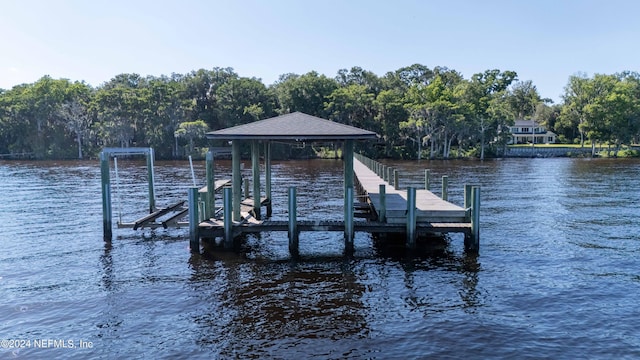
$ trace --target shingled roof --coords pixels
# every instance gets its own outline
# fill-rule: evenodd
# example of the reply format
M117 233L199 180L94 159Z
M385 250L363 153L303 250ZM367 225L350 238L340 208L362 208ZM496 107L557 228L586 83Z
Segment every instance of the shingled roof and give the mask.
M299 112L287 114L246 124L210 132L206 134L207 138L213 140L287 140L291 141L332 140L355 140L376 139L378 135L374 132L320 118Z

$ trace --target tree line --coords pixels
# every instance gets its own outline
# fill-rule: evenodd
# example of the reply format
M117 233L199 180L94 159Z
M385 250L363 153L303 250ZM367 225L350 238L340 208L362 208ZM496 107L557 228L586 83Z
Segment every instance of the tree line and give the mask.
M516 119L530 119L558 133L561 142L586 144L607 143L617 151L623 145L637 143L640 133L640 74L631 72L589 77L581 74L570 76L560 105L541 97L532 81L519 81L515 71L487 70L465 79L459 72L443 67L429 68L417 63L379 76L359 67L340 70L333 79L313 71L302 75L286 73L268 87L260 79L239 76L232 68L201 69L190 73L143 77L137 74L121 74L95 88L83 82L45 76L34 83L18 85L9 90L0 90L0 155L20 156L38 159L95 157L103 147L123 147L136 146L153 147L159 158L176 158L197 152L199 148L210 146L204 136L206 132L297 111L377 132L382 137L378 146L367 145L358 150L375 157L405 158L498 157L506 150L511 135L509 129Z

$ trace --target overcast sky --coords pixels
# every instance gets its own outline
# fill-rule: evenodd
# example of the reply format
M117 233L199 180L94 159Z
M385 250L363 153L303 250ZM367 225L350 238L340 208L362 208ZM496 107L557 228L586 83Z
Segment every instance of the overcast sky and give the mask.
M339 69L358 66L382 76L387 72L416 63L430 67L443 66L461 72L465 78L489 69L514 70L521 81L531 80L542 96L559 102L569 76L580 72L591 76L595 73L611 74L625 70L640 71L640 1L544 0L533 1L477 0L310 1L302 0L227 1L215 0L146 1L128 0L0 0L0 88L9 89L18 84L35 82L44 75L81 81L97 86L122 73L160 76L216 67L232 67L241 76L260 78L268 86L285 73L302 74L314 70L333 78Z

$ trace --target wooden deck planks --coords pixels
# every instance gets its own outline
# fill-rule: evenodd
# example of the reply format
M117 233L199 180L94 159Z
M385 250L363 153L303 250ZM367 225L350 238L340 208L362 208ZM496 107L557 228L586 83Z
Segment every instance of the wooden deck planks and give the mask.
M225 179L221 180L216 180L214 184L214 190L216 191L225 186L226 185L231 184L231 180L229 179ZM207 186L203 186L205 187L200 188L198 192L201 193L207 193L208 189Z
M379 185L384 183L386 194L386 212L387 222L404 222L407 208L407 190L397 190L391 185L383 180L374 172L361 162L354 158L354 173L363 189L366 191L376 211L380 208L380 200ZM417 222L449 222L453 223L465 221L465 210L461 207L443 200L432 192L418 188L416 195Z

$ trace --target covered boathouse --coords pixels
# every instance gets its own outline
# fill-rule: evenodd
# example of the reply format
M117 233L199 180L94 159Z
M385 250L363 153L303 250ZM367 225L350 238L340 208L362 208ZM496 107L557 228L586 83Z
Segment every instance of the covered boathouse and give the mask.
M352 201L346 194L354 189L354 172L353 168L354 152L354 141L363 140L376 140L379 136L374 132L335 122L299 112L295 112L242 125L210 132L206 134L207 139L214 140L231 141L232 169L231 189L232 219L235 224L244 220L241 214L242 191L240 147L243 143L251 144L252 184L253 215L258 221L261 217L261 208L264 204L267 208L267 216L271 211L271 148L272 142L289 142L294 144L304 142L342 142L343 146L344 168L344 183L345 219L352 218L351 211L348 201ZM258 195L261 188L259 167L260 153L263 148L265 175L265 192L264 197ZM350 244L353 240L353 231L347 228L345 230L346 243ZM225 247L229 247L229 243L231 234L226 234L225 239ZM203 236L207 231L201 231Z

